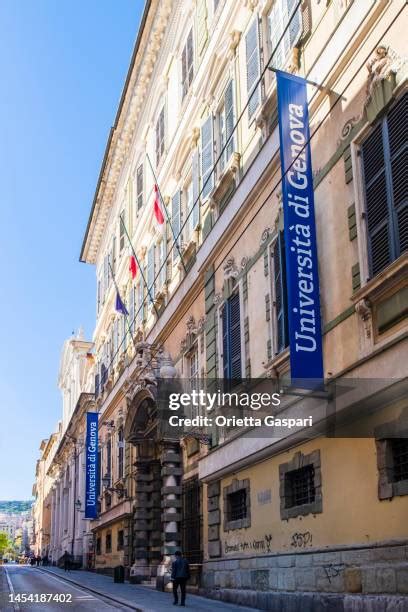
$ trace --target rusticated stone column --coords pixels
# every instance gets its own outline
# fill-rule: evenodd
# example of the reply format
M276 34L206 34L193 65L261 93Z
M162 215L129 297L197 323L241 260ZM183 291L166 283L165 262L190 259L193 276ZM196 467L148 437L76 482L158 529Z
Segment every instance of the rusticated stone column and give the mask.
M148 558L149 538L149 524L150 516L148 507L149 505L149 499L152 489L151 479L152 480L149 468L149 459L145 458L140 458L134 463L135 469L134 477L136 482L136 487L134 507L134 538L133 542L134 558L134 562L130 571L130 582L137 583L148 578L150 573Z
M181 539L180 526L181 518L181 492L180 481L182 473L180 451L179 444L175 442L163 442L161 459L162 469L161 469L162 481L161 497L163 533L162 534L162 561L158 568L156 585L158 589L163 589L170 577L171 555L179 548Z

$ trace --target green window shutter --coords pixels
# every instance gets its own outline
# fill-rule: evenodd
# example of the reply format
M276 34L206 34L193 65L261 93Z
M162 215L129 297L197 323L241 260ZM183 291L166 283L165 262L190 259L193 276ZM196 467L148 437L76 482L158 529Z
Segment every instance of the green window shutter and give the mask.
M171 214L172 236L171 235L172 242L176 241L173 247L173 262L179 257L179 249L181 245L181 236L179 235L181 230L181 195L180 191L177 191L172 198L171 205Z
M155 290L154 284L155 270L155 245L152 245L148 251L147 256L147 282L149 293L149 302L151 303L154 298Z

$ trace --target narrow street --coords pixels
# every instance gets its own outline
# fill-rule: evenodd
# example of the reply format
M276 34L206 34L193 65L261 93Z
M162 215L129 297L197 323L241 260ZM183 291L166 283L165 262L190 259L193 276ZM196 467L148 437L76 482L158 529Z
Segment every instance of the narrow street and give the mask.
M126 583L120 584L114 583L111 577L91 572L79 571L66 572L56 567L39 568L27 566L10 565L4 568L4 573L8 578L15 595L19 594L34 595L31 599L35 599L35 594L65 595L65 602L52 601L45 603L30 601L24 603L20 601L11 606L6 580L3 580L0 601L0 609L5 612L22 610L26 611L47 612L55 610L66 610L67 606L76 611L89 610L103 611L108 610L138 610L142 612L167 612L173 601L171 593L163 593L149 587ZM222 612L227 611L256 612L256 608L247 608L194 595L188 594L185 608L199 612Z
M90 610L106 611L111 610L130 610L127 606L123 607L94 594L75 586L59 577L43 571L35 567L16 565L10 565L4 569L10 592L10 584L13 591L13 599L18 598L14 603L10 603L11 593L2 594L0 609L5 610L12 610L43 611L66 610L68 606L75 611ZM41 603L40 595L46 596L47 602ZM22 602L27 597L32 601ZM38 603L36 596L38 594Z

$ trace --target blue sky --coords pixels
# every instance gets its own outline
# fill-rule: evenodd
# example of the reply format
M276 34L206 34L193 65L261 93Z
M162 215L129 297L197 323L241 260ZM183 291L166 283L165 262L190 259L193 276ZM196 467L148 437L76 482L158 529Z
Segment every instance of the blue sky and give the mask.
M1 297L0 304L0 499L30 499L40 440L49 436L60 416L61 402L57 379L62 343L82 324L87 338L91 338L95 317L95 267L79 263L79 254L110 126L113 122L129 63L144 2L140 0L62 0L1 0L0 5L0 122L0 209L1 217L0 260Z

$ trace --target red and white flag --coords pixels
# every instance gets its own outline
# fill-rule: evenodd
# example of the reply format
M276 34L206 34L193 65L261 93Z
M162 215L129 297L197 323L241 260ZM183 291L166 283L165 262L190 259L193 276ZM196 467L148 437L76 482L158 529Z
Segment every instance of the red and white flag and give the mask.
M156 184L154 186L154 215L159 225L162 225L164 222L164 215L162 209L162 205L160 196L158 188Z
M133 280L136 278L137 274L138 268L137 264L136 259L133 255L131 255L129 261L129 270Z

